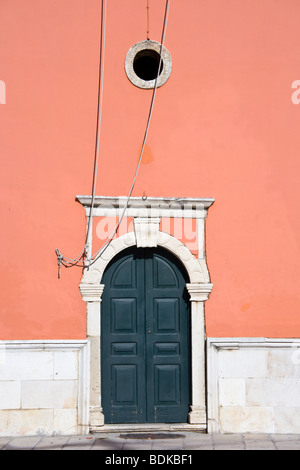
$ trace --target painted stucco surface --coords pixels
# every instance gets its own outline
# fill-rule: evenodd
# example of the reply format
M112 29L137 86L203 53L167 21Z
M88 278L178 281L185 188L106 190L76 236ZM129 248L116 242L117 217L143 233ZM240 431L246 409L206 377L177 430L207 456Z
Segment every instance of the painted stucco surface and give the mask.
M206 228L206 248L208 265L214 287L206 306L207 336L245 336L300 337L299 252L299 196L300 106L292 102L292 83L300 77L298 56L300 3L296 0L239 0L220 1L174 0L171 5L165 44L172 56L172 74L167 83L158 90L146 148L133 196L214 197L216 201L209 211ZM6 104L0 104L1 212L1 280L0 339L26 339L85 338L85 307L78 288L82 273L79 268L63 269L61 279L57 279L56 247L66 256L75 257L82 249L85 237L84 209L75 201L76 194L91 194L96 118L99 44L100 4L99 0L48 1L32 0L28 2L3 0L0 5L0 80L6 84ZM110 0L108 4L105 59L103 112L97 194L115 196L128 194L136 167L151 100L151 91L134 87L127 78L124 69L125 56L131 45L146 38L146 2L139 0ZM150 38L160 41L164 3L152 0L150 4Z

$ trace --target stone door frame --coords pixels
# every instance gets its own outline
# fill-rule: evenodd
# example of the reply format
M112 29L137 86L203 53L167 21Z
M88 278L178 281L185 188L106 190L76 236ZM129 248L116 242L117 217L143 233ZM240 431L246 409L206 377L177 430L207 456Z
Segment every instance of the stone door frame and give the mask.
M208 298L212 288L205 258L205 221L208 210L214 199L175 199L149 198L145 201L141 198L131 198L130 203L125 210L125 216L133 218L134 230L112 240L108 247L89 269L85 269L79 288L83 299L87 305L87 336L90 343L90 396L89 419L91 431L100 430L105 424L101 403L101 352L100 348L101 340L101 297L105 287L101 282L104 271L109 262L119 253L129 247L153 247L160 246L172 252L181 262L189 275L190 281L186 286L190 295L191 309L191 385L192 395L188 423L206 431L207 425L206 397L205 328L204 303ZM198 224L199 258L196 258L182 242L169 234L159 230L161 217L181 217L197 218ZM93 217L114 216L123 206L125 198L118 198L96 197L94 201ZM91 196L77 196L77 200L83 205L88 217L91 206ZM90 237L89 246L91 251L92 238Z

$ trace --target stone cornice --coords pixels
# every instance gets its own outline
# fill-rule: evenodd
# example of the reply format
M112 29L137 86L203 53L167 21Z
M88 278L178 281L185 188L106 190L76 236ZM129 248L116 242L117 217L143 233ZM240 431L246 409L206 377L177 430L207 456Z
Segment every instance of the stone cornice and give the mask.
M125 216L134 217L164 217L205 218L209 207L213 204L214 198L177 198L149 197L145 198L141 197L131 197L127 206ZM97 196L94 198L93 211L93 216L99 217L106 216L118 216L122 213L127 202L127 197L122 197ZM89 214L92 202L92 196L77 195L75 200L84 206L87 214Z

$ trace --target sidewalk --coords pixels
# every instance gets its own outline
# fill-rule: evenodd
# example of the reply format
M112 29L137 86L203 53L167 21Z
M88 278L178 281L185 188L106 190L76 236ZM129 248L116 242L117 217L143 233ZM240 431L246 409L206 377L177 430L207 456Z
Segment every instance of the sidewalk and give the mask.
M162 451L167 450L172 452L177 450L182 451L205 450L300 450L300 435L256 434L205 434L196 432L148 433L117 433L102 433L84 436L54 436L10 437L0 437L0 450L92 450L115 451Z

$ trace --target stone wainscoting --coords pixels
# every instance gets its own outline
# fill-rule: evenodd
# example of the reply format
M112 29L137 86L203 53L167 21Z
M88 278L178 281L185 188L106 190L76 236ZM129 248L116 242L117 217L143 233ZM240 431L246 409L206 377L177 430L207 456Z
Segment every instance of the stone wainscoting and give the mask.
M300 433L300 339L237 338L207 338L207 366L208 432L239 433Z
M75 434L88 432L89 410L88 406L89 390L89 343L85 341L0 341L0 436L29 435Z

